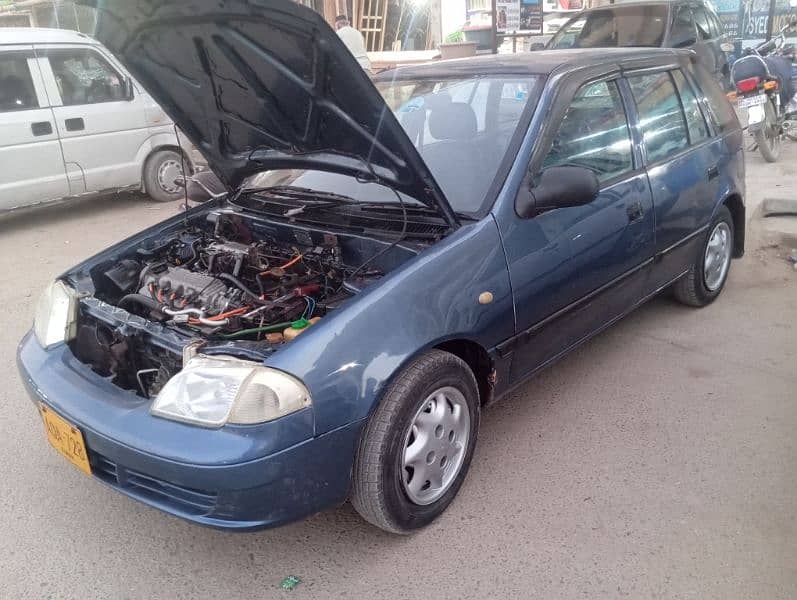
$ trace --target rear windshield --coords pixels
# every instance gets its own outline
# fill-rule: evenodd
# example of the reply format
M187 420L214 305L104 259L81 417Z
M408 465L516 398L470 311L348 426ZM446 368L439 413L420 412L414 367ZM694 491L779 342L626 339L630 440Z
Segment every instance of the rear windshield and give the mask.
M552 49L610 47L658 47L662 45L666 29L668 10L667 5L653 5L649 6L634 6L603 8L586 12L563 26L552 39L548 47Z

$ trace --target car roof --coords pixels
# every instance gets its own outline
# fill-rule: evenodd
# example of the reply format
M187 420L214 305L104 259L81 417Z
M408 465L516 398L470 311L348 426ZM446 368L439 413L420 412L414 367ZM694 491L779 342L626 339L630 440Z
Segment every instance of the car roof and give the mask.
M615 65L622 67L624 63L633 62L636 67L641 62L649 62L652 67L661 64L671 63L676 56L691 54L689 50L677 50L665 48L586 48L584 49L569 49L543 50L510 54L482 55L468 58L436 61L428 63L400 67L385 72L375 77L377 81L388 81L394 78L399 79L446 77L461 75L465 77L490 74L513 74L548 75L555 71L568 71L592 66Z
M0 46L6 45L37 44L49 44L56 43L60 44L69 43L98 45L98 42L85 34L70 30L43 28L17 27L2 28L0 38Z

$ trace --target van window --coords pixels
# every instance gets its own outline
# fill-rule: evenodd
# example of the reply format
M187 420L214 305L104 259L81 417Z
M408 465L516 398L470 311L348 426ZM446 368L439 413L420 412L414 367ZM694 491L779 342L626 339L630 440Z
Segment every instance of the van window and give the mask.
M684 48L693 45L696 41L696 36L695 27L691 10L687 5L681 5L675 9L670 36L670 46L677 48Z
M549 151L542 164L543 169L559 165L576 165L585 167L595 172L600 181L606 181L633 170L633 160L631 138L623 104L615 81L588 83L579 89L572 101L560 125Z
M699 106L697 98L680 70L675 70L671 72L680 96L682 105L686 118L690 141L691 144L695 144L709 137L708 130Z
M724 25L716 14L710 14L711 23L713 32L712 37L719 38L725 35Z
M688 146L687 127L671 76L667 71L654 74L634 76L628 78L637 106L641 129L649 162L655 162L677 153Z
M0 112L7 112L39 108L39 105L27 59L24 54L4 53L0 55Z
M61 96L63 104L67 106L117 101L125 100L124 84L123 77L109 65L107 61L95 51L90 49L70 49L66 50L51 50L47 53Z
M709 20L709 16L705 8L701 7L694 7L693 13L698 34L701 40L707 40L713 37Z
M668 9L666 5L655 4L646 6L635 5L627 6L618 5L589 10L567 22L554 36L548 44L548 49L611 47L661 46L666 29Z

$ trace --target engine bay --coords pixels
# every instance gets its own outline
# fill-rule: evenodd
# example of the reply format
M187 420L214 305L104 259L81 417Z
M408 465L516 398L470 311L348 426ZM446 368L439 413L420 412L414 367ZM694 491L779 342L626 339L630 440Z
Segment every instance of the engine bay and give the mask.
M259 360L295 338L418 251L369 238L272 223L221 210L174 227L72 276L73 281L82 292L76 338L71 344L75 357L118 385L147 398L154 394L181 368L187 356L186 350L223 353Z
M326 234L319 244L306 246L285 243L269 237L262 239L243 239L222 227L211 233L197 228L187 228L161 241L156 247L138 249L136 258L123 259L101 273L101 285L106 301L135 314L211 339L267 340L270 344L291 340L360 289L345 280L358 270L344 263L337 236ZM381 275L379 271L359 270L359 285Z

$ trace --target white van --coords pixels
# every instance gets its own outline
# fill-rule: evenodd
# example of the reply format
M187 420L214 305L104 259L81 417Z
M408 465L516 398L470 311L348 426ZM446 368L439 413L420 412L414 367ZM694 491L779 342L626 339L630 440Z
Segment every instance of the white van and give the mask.
M184 168L193 170L192 154L186 141L181 152L174 124L138 83L133 80L115 59L101 44L82 34L66 30L23 28L1 28L0 33L0 211L83 194L139 187L156 201L168 201L182 197L182 189L175 183Z

